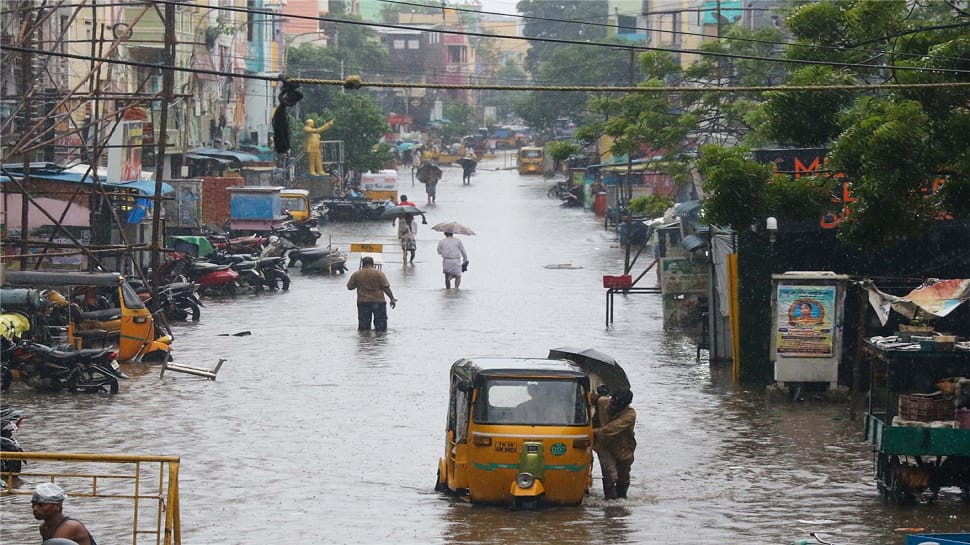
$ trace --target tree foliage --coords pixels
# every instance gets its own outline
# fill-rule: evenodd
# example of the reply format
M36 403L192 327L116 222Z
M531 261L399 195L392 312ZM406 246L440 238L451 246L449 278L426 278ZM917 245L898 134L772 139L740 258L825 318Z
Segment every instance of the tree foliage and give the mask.
M604 47L591 47L579 45L558 47L542 66L534 80L534 84L550 86L614 86L625 85L627 53ZM515 103L515 111L534 131L550 131L558 118L567 117L580 122L587 113L586 104L594 94L584 91L532 91Z
M967 212L970 207L961 197L970 194L970 120L966 88L897 89L868 92L789 92L769 95L766 106L773 134L784 144L833 142L829 166L845 174L856 198L847 220L842 222L840 236L855 244L878 245L927 229L930 222L945 212ZM850 64L835 68L802 68L792 73L789 83L801 84L866 83L937 83L966 81L966 75L948 70L968 70L970 54L970 38L965 30L970 23L970 13L948 3L913 4L902 0L833 0L800 6L786 21L794 33L799 47L789 48L789 58ZM936 198L926 198L933 179L945 180L944 189Z
M516 6L518 11L524 18L523 35L530 38L584 41L598 41L607 35L605 24L609 13L608 0L520 0ZM565 44L555 42L532 41L526 57L526 69L537 77L542 66L556 54ZM586 47L586 52L592 48Z

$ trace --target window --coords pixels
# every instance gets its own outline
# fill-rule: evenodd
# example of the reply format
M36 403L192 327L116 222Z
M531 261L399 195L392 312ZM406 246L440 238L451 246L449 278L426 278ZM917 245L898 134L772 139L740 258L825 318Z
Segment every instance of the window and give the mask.
M586 425L590 421L585 390L579 382L572 380L556 380L497 379L488 381L479 391L474 412L475 422L490 424L550 425Z
M401 39L397 39L393 40L393 49L397 50L401 50L405 49L405 40Z
M416 39L410 39L407 43L407 48L411 50L416 50L420 49L420 41Z

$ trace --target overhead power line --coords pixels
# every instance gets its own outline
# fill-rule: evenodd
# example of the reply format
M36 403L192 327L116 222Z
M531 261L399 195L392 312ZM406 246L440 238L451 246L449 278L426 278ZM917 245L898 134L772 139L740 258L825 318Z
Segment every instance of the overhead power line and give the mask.
M658 47L630 44L569 40L564 39L499 35L477 32L462 31L438 28L430 29L425 26L415 26L340 19L329 17L316 17L264 10L226 6L218 6L219 10L293 19L300 19L321 22L337 23L350 25L436 33L442 34L541 42L614 48L619 47L630 50L641 51L656 51L731 59L740 59L793 64L828 66L872 70L929 71L938 74L970 74L970 70L945 68L927 68L919 67L865 64L753 56L695 49L685 49ZM151 0L157 4L170 4L208 8L208 5L196 4L175 0Z
M5 50L37 54L45 54L51 56L95 61L148 68L160 68L178 72L214 75L264 81L285 81L293 83L339 86L349 89L365 87L386 88L406 88L535 91L557 91L614 92L641 93L646 92L681 93L712 92L716 93L739 92L790 91L809 91L816 92L854 90L955 88L970 87L970 82L956 82L893 84L824 85L816 86L735 86L701 87L601 86L549 85L487 85L465 84L440 84L420 82L365 82L358 76L352 75L340 80L277 76L265 76L254 74L242 74L193 68L168 67L158 64L46 51L3 45L0 50Z
M775 46L807 48L813 50L827 50L841 52L845 52L876 41L916 33L950 29L970 26L970 22L962 22L907 30L888 36L847 46L829 46L788 42L779 42L768 40L730 36L721 36L720 39L732 42L744 42ZM462 12L510 17L528 21L578 24L616 29L620 25L582 20L541 17L531 15L511 14L466 8L458 6L447 6L447 9ZM674 34L685 36L695 36L703 38L712 38L708 34L676 30L654 29L649 27L627 26L622 27L638 31ZM649 12L641 15L664 15L691 12L699 12L714 11L716 8L680 8L676 9ZM894 53L898 56L959 60L953 57L929 55L922 55L915 53ZM384 3L429 8L437 8L424 4L420 4L398 0L378 0ZM777 11L777 8L766 8L744 7L743 11Z

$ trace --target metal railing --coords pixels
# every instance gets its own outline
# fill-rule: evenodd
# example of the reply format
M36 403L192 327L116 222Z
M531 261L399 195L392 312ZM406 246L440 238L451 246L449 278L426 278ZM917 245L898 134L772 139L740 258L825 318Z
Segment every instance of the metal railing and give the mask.
M5 452L0 452L0 459L25 461L22 473L2 473L3 485L0 496L26 496L29 501L36 485L45 482L56 483L67 491L69 497L76 500L113 502L111 506L130 504L131 545L150 543L158 545L181 545L181 533L178 477L180 458L175 456L53 453L49 452ZM144 536L155 536L146 540L138 540ZM124 511L119 509L113 512L118 515Z

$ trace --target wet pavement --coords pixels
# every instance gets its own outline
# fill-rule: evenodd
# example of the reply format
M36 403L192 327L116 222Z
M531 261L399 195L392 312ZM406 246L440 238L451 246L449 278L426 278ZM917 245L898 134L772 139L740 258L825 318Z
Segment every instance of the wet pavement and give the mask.
M446 168L435 206L425 206L423 187L402 170L402 190L428 212L428 225L419 225L417 263L404 266L390 222L346 223L322 225L323 239L347 250L351 242L385 243L384 270L399 301L385 334L356 331L355 294L345 288L347 276L305 276L294 270L290 292L207 300L200 324L176 324L175 359L185 366L212 367L220 357L227 359L215 381L141 365L126 368L132 377L115 397L35 393L17 383L3 400L30 413L18 437L27 450L180 455L183 544L337 543L394 544L789 543L820 531L836 544L902 544L905 535L896 528L919 527L933 533L966 530L970 507L949 490L934 504L900 507L883 502L874 485L871 448L862 441L862 422L849 420L844 401L791 403L762 389L733 387L728 370L695 359L695 346L680 334L663 331L659 295L617 296L614 325L606 329L603 274L621 274L623 259L614 234L589 212L562 208L545 194L551 183L539 177L520 177L504 159L482 162L470 185L461 185L461 168ZM551 347L594 346L622 362L632 383L639 441L629 499L604 503L598 479L583 506L527 512L469 505L433 491L438 459L443 453L449 365L458 358L473 355L545 356ZM471 263L460 290L445 290L432 224L458 220L478 233L463 238ZM38 543L36 525L24 496L0 501L0 543ZM113 512L70 499L65 511L86 521L102 545L127 542Z

